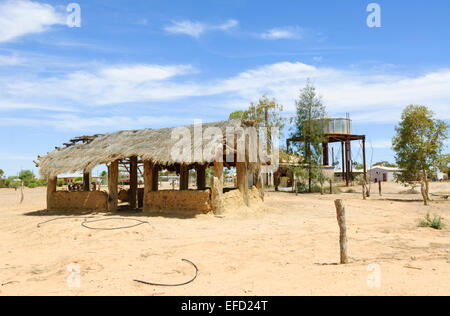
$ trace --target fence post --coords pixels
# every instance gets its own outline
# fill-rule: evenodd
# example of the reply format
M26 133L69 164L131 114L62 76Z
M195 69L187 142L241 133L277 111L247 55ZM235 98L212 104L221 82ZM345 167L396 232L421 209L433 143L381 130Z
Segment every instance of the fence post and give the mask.
M342 200L337 199L339 200L335 200L336 211L337 213L337 218L340 230L340 263L343 264L347 264L348 262L347 249L346 223L345 212L345 208L342 201Z

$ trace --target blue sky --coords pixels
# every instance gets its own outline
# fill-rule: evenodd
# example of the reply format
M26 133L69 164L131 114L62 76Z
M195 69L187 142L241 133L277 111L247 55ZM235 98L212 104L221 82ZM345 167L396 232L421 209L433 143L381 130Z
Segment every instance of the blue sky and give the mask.
M286 115L292 114L299 90L310 77L321 94L330 116L344 116L348 111L353 119L354 133L367 134L369 141L368 155L374 161L385 160L394 161L390 141L402 110L409 104L426 104L442 119L450 120L450 3L446 1L377 1L381 8L381 28L367 27L367 5L373 1L352 0L346 1L244 1L240 0L206 1L129 1L97 0L77 1L81 9L81 27L70 28L66 24L68 1L0 0L0 134L2 138L0 150L0 168L13 175L23 168L36 170L32 160L75 136L116 131L122 129L155 128L193 123L194 118L207 122L226 119L231 111L245 108L265 93L277 99L286 108ZM359 145L354 145L355 157L360 160Z

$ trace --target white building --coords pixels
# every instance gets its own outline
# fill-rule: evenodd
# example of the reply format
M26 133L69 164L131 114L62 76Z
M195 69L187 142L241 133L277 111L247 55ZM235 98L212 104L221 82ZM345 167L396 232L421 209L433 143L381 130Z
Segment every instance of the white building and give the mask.
M441 172L437 172L437 173L436 177L437 181L444 181L448 180L448 174L446 173Z
M399 173L401 170L398 168L389 167L381 166L374 166L367 171L370 176L371 181L376 182L388 182L395 181L395 174Z

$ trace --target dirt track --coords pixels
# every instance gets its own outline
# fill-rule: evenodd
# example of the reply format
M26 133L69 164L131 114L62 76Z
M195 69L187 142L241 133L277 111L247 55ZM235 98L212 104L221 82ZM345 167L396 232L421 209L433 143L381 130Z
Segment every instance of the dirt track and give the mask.
M405 188L389 183L384 188L382 201L375 191L369 200L363 201L360 193L329 195L298 195L271 192L266 194L266 205L273 209L260 212L229 214L224 218L203 215L193 218L176 216L164 217L145 217L138 214L122 214L147 221L151 224L124 230L112 231L89 230L81 226L82 219L61 219L36 228L37 223L56 217L36 212L45 208L45 189L25 190L25 202L18 207L19 191L0 188L0 295L249 295L450 295L450 202L434 202L426 209L421 201L406 201L420 199L419 195L396 194ZM333 200L337 198L343 199L347 210L348 244L351 263L344 266L336 265L339 258L338 229ZM193 275L194 269L182 261L183 257L199 265L200 273L196 281L184 287L174 288L155 287L138 284L133 279L167 283L183 282ZM441 231L417 227L417 221L428 212L444 216L447 228ZM66 268L72 264L80 265L81 273L81 284L79 288L70 288L66 281L70 274ZM367 281L372 272L367 270L370 263L380 266L381 288L369 287ZM450 184L432 184L431 192L450 192ZM131 224L123 221L110 221L95 224L102 227Z

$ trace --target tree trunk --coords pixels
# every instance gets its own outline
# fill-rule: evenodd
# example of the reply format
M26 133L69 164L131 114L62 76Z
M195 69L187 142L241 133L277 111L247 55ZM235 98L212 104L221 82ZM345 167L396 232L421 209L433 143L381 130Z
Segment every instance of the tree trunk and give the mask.
M425 192L427 200L429 201L431 200L429 196L429 183L427 175L427 172L425 171L423 171L424 176L425 188Z
M308 183L309 187L308 191L309 189L309 193L312 193L312 169L311 162L309 162L309 167L308 165L309 170Z
M424 205L427 206L428 206L428 199L426 193L425 184L423 180L421 183L421 191L424 202Z

